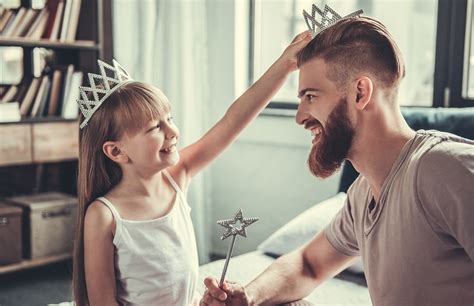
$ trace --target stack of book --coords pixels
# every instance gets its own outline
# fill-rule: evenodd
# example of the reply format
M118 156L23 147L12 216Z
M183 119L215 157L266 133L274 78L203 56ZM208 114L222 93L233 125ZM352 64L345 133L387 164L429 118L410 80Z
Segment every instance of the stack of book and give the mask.
M75 40L78 23L81 4L81 0L47 0L45 7L40 10L22 7L17 9L10 9L0 8L0 36L5 37L25 37L33 40L46 39L55 41L68 42Z
M17 102L11 102L9 103L0 103L0 122L16 122L21 120L21 117L19 107L19 103Z
M78 114L78 109L76 101L79 97L79 87L82 83L83 75L82 71L74 71L74 66L70 65L66 68L58 69L54 70L52 74L45 74L38 78L34 78L28 82L3 88L3 94L0 90L0 112L4 113L1 106L8 105L12 108L11 104L16 103L19 110L19 114L23 117L30 117L35 118L52 116L56 116L71 119L77 118ZM0 115L0 122L4 121Z

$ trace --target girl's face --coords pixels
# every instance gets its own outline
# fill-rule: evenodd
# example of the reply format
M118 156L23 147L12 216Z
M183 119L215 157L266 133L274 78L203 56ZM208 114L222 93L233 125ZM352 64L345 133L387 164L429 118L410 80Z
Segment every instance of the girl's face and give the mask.
M150 170L154 171L158 171L177 164L179 160L179 155L176 146L179 135L179 131L176 125L173 123L171 114L167 113L159 119L149 122L144 128L134 135L128 136L124 136L120 142L123 151L127 154L130 163L134 165L139 171L143 169L146 173Z

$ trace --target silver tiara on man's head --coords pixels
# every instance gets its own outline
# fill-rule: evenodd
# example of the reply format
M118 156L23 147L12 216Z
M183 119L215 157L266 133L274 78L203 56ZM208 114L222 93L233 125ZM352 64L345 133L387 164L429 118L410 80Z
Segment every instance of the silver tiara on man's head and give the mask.
M304 10L303 11L303 15L306 23L308 27L312 34L312 38L313 38L325 29L331 26L344 19L353 17L358 16L363 13L363 10L359 10L343 17L340 16L337 12L327 5L324 6L324 10L322 10L314 4L312 6L312 11L311 15ZM321 21L320 22L315 19L321 17ZM318 15L315 14L318 13Z
M77 101L79 107L84 117L84 119L80 126L81 129L85 127L95 112L113 92L121 86L132 81L133 80L125 69L113 58L113 66L110 65L100 60L98 60L100 75L91 73L88 73L88 76L90 87L86 87L80 86L79 88L81 97ZM88 93L92 93L92 100L89 100ZM114 76L108 76L112 74Z

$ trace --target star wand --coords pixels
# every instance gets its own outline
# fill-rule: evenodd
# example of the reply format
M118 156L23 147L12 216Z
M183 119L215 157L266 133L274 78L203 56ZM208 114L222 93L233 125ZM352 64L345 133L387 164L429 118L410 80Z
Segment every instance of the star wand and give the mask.
M228 266L232 253L237 235L241 235L243 237L247 237L245 228L255 222L259 220L259 218L243 218L242 209L240 209L232 219L220 220L216 223L226 228L226 232L222 235L221 240L228 238L229 236L233 236L231 243L228 250L224 267L219 284L219 287L222 287L225 277Z

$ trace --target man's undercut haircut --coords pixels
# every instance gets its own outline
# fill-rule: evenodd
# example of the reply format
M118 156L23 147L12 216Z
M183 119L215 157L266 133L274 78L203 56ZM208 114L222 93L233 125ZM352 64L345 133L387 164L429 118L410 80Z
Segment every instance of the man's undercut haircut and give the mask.
M297 61L298 67L315 58L320 58L324 60L328 68L328 79L334 82L339 89L344 89L355 76L360 73L367 73L369 77L374 78L380 87L391 89L397 88L405 73L404 63L398 46L384 25L378 21L365 16L363 17L355 17L343 20L319 33L308 45L299 52Z

